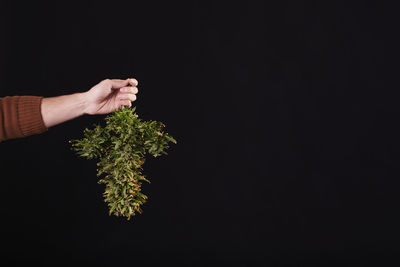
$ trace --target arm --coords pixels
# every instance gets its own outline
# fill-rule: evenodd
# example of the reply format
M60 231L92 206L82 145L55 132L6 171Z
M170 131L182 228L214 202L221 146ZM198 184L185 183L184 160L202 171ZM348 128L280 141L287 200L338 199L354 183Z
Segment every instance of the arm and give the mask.
M119 80L117 79L106 79L96 85L86 92L54 97L44 98L40 96L8 96L0 99L0 142L10 139L23 137L44 132L50 127L85 114L106 114L125 106L131 106L131 102L136 100L137 88L138 82L134 79Z
M43 98L41 106L41 112L45 126L48 128L53 126L80 116L84 114L88 114L92 115L97 114L106 114L121 108L123 106L131 106L131 102L136 100L137 88L138 82L134 79L119 80L115 79L106 79L101 82L86 92L60 96L47 98Z

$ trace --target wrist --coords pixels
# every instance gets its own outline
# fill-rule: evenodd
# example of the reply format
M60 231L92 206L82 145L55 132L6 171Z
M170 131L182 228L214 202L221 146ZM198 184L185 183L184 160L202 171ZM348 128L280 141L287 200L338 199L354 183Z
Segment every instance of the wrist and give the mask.
M88 92L83 92L81 93L77 93L78 95L79 100L80 104L81 115L91 114L89 112L90 103L89 100Z

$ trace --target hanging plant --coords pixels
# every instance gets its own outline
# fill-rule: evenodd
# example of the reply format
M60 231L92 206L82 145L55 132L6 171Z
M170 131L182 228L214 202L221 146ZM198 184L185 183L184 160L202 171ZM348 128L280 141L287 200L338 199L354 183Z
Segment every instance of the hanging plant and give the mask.
M109 215L113 214L117 216L125 216L128 220L137 213L142 213L142 206L146 201L148 197L141 192L142 182L150 182L142 172L146 154L148 153L155 157L166 154L165 150L169 147L169 142L176 144L176 140L162 130L166 126L162 123L157 121L142 121L135 112L136 108L123 107L122 109L113 112L105 118L106 123L104 127L97 125L92 129L84 129L84 138L77 140L71 140L72 148L78 156L90 159L98 159L98 169L97 176L102 178L97 182L105 185L104 199L109 208Z

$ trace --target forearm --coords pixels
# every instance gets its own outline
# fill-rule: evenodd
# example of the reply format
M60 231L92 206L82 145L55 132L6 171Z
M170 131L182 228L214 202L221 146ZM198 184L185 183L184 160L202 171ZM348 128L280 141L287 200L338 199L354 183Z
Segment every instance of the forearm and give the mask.
M75 118L80 116L84 114L87 106L87 101L85 93L75 93L75 94L59 96L55 97L43 98L41 106L41 112L44 124L48 128L53 126Z

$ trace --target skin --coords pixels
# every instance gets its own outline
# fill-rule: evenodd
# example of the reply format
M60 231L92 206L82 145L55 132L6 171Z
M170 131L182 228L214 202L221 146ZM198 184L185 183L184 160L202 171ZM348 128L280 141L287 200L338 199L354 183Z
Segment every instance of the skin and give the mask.
M89 90L85 92L54 97L44 98L42 99L41 110L42 117L45 125L48 128L53 126L75 118L85 114L93 115L100 114L108 114L115 110L121 109L123 106L127 106L131 107L131 103L136 100L136 95L138 92L138 80L130 78L125 80L115 79L106 79L94 86Z

